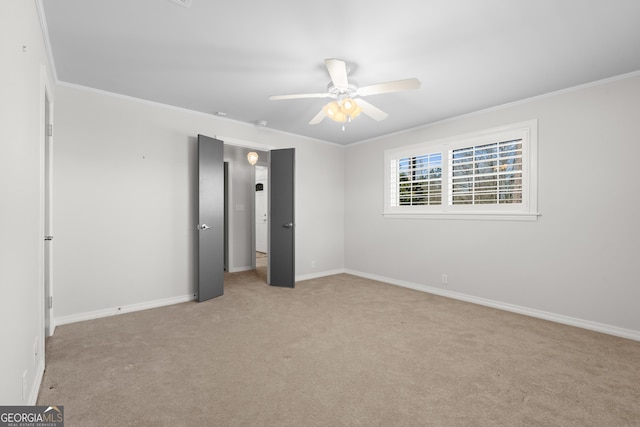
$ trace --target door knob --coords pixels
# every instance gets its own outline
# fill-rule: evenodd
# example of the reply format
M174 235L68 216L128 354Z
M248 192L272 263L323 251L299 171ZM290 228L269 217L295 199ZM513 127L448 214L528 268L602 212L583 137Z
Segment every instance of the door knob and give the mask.
M211 226L209 226L206 224L202 224L197 226L197 229L201 231L211 228Z
M292 228L294 224L291 221L290 223L284 224L283 225L284 228Z

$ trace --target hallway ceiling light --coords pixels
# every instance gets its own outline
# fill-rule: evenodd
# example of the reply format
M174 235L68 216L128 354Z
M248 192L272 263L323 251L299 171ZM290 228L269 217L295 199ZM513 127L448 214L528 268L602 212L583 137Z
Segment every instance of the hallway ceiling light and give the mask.
M252 165L255 165L257 162L259 157L257 153L255 152L250 152L247 154L247 158L248 162Z

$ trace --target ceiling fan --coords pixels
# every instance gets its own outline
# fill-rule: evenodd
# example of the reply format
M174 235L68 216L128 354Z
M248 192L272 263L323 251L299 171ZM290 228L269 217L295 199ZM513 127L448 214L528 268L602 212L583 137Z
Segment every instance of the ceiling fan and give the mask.
M309 98L332 98L333 100L324 106L308 124L314 125L320 123L326 116L337 122L349 122L361 113L365 114L377 121L386 119L388 114L360 97L395 92L420 88L421 82L415 78L394 81L360 87L353 82L349 82L347 77L348 71L346 63L338 59L325 59L325 63L332 81L328 84L327 92L318 93L283 95L274 95L269 97L270 100L279 100Z

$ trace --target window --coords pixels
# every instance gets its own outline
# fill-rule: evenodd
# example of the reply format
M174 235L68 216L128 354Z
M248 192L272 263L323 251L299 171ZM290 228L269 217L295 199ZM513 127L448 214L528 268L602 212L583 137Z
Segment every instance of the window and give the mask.
M486 131L385 151L385 217L416 217L504 219L537 219L537 120L532 120Z
M391 199L393 206L404 206L435 205L441 203L442 191L442 157L441 153L432 153L418 156L401 158L391 164L392 172L397 176L396 183L391 190L394 194Z
M522 139L517 139L451 150L449 164L449 205L488 204L522 203Z

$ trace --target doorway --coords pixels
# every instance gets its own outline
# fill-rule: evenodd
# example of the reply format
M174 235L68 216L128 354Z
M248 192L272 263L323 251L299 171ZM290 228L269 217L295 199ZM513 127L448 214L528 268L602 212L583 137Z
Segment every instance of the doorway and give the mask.
M268 191L269 187L268 180L268 166L255 165L255 207L254 211L255 231L255 265L256 269L267 268L268 256Z
M294 235L292 218L282 221L276 229L272 228L270 211L273 207L272 198L287 191L293 198L292 185L283 185L279 191L274 190L271 175L276 168L270 167L274 155L283 151L282 149L238 141L230 138L219 137L224 143L225 182L224 189L225 195L224 206L225 218L224 227L225 233L223 246L226 257L224 261L226 273L234 273L257 269L258 275L267 283L271 284L269 273L272 267L272 239L282 233ZM277 254L287 253L289 263L293 266L293 241L284 244L291 246L285 250L281 247ZM255 166L249 162L247 156L249 152L255 152L259 155ZM287 268L287 274L291 277L289 281L293 282L293 268ZM293 180L293 174L286 179ZM293 162L293 157L288 162ZM280 166L286 168L286 164ZM259 269L263 269L261 275Z

